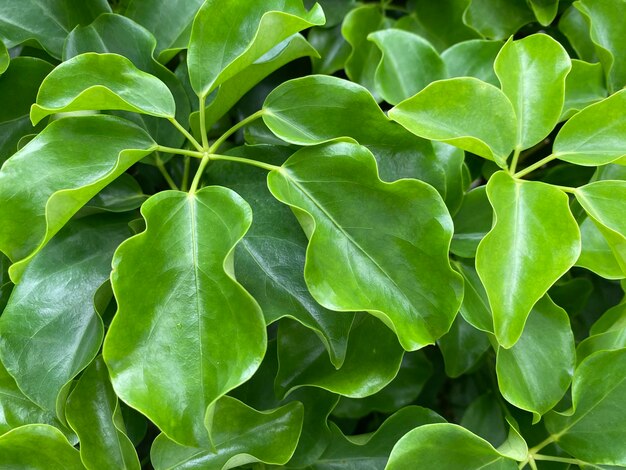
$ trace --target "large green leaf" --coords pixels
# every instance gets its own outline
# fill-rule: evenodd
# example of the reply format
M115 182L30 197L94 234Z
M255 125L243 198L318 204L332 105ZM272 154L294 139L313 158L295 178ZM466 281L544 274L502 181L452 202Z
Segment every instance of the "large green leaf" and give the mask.
M556 405L569 387L574 370L576 359L574 339L567 313L555 304L545 295L533 308L520 338L511 349L498 348L496 368L500 390L505 399L517 407L533 412L536 421L545 413Z
M206 96L219 85L245 69L283 40L296 33L311 26L324 24L325 20L321 7L317 5L307 12L300 0L232 0L226 3L218 0L207 0L198 12L193 24L188 54L188 65L191 84L195 92L201 97Z
M508 173L498 172L492 176L487 185L487 194L495 212L493 228L479 244L476 259L476 267L488 295L493 314L495 334L501 347L509 348L514 345L522 333L526 319L533 306L561 276L573 266L580 254L580 235L578 226L569 209L567 196L557 188L544 183L513 179Z
M117 398L111 386L107 368L99 355L82 375L68 399L66 414L68 422L76 432L80 440L81 459L88 470L97 470L105 468L113 468L122 470L139 469L140 465L137 455L132 443L124 432L124 424Z
M497 41L476 39L458 43L445 50L441 55L447 69L449 78L468 76L466 77L474 77L491 84L495 86L499 86L498 79L494 72L493 65L498 53L502 47L502 41Z
M626 410L623 406L623 399L626 393L626 380L624 374L626 367L626 348L614 351L604 351L593 354L577 368L574 376L572 390L572 409L564 413L553 412L546 416L546 426L561 448L575 457L591 463L626 466L626 448L623 444L626 440Z
M479 33L485 38L502 40L507 38L515 33L524 25L534 20L534 15L525 0L472 0L464 13L463 18L464 22Z
M280 465L286 463L294 452L301 432L303 417L303 408L300 402L292 402L274 410L260 412L229 396L224 396L213 405L210 417L212 443L214 448L183 447L168 439L165 434L159 435L153 443L151 451L151 460L156 470L167 469L210 469L223 470L255 462Z
M515 144L516 126L515 112L508 98L498 88L474 78L464 77L438 81L431 84L416 95L402 102L389 111L389 117L399 123L411 132L423 138L445 142L494 161L502 168ZM450 107L451 102L456 105Z
M404 180L386 184L379 179L375 159L365 147L349 143L331 143L323 146L303 149L297 152L279 169L268 174L268 185L274 196L293 208L309 238L305 278L313 297L327 308L340 311L368 311L383 320L398 336L403 347L408 350L415 350L432 343L449 329L460 304L462 293L461 277L451 269L447 255L452 233L452 221L438 193L425 183L415 180Z
M32 39L36 40L51 56L60 59L62 54L63 44L70 31L79 24L90 24L99 14L111 11L108 2L104 0L25 0L18 2L11 0L0 0L0 39L10 48Z
M372 33L367 37L380 48L382 56L374 77L376 88L384 100L394 105L415 94L433 81L445 78L447 74L445 65L440 56L430 43L416 34L397 29L388 29Z
M115 392L126 402L146 415L171 438L184 445L206 445L208 437L203 422L206 408L217 399L249 378L260 363L266 347L265 323L258 304L233 278L232 251L252 223L250 207L234 191L215 186L204 188L193 194L175 191L162 192L149 199L141 208L148 227L145 231L122 244L115 254L113 264L112 285L118 305L118 311L111 325L104 344L104 358L110 370Z
M44 410L55 411L59 394L67 383L92 361L101 345L103 334L103 325L93 306L94 293L109 276L111 260L115 249L126 238L132 234L127 226L128 218L113 215L90 217L71 222L41 251L32 259L15 288L0 321L0 356L4 365L14 378L22 391Z
M592 166L602 165L618 161L626 156L623 137L626 132L626 90L622 90L597 103L590 105L569 119L557 134L553 147L553 152L556 157L562 160L579 165Z
M399 440L392 450L386 470L401 470L412 468L418 461L420 469L473 470L485 469L496 470L517 470L517 463L501 454L486 441L467 430L457 425L445 423L440 424L429 424L412 430Z
M139 160L156 149L156 144L143 130L120 118L102 115L96 116L68 117L54 122L7 161L0 172L0 219L4 220L0 228L0 249L14 261L25 258L22 262L12 265L10 272L12 279L18 280L28 260L49 241L80 208L110 182Z
M116 109L130 111L165 118L173 118L175 114L175 104L173 96L165 84L155 77L136 68L130 60L120 55L112 54L85 53L77 56L59 65L43 80L37 96L37 103L31 107L31 119L34 125L48 115L61 112L88 110L101 110Z
M516 149L521 150L530 148L545 138L552 130L558 121L563 107L566 77L571 68L571 62L565 49L555 40L544 34L534 34L517 41L509 40L501 49L494 64L495 71L500 81L502 90L512 103L517 119L517 130Z
M581 237L581 253L575 265L588 269L606 279L620 279L626 276L616 258L615 255L603 234L591 218L586 217L580 225Z
M562 121L570 118L579 111L592 104L606 98L607 92L602 71L602 66L598 63L590 63L575 59L571 61L572 68L565 81L565 96L563 110L559 120Z

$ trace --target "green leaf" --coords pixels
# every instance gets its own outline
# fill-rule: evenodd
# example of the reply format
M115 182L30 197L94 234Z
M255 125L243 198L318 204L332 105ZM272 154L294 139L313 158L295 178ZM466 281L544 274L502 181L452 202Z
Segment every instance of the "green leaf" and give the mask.
M617 465L622 466L626 465L626 448L622 444L626 439L626 411L622 405L626 390L626 381L624 377L624 371L626 367L626 348L614 351L604 351L593 354L576 369L572 387L572 409L564 413L552 412L546 416L546 426L560 447L578 459L597 464Z
M0 231L0 249L14 261L24 259L10 268L12 280L17 281L30 258L44 246L78 210L110 182L115 179L133 164L153 151L156 145L144 131L125 120L116 117L100 115L96 116L69 117L54 122L7 161L0 172L0 217L3 221Z
M624 216L624 207L626 200L626 181L614 181L608 180L594 182L576 189L575 194L578 201L593 221L606 240L623 272L626 276L626 220Z
M10 62L11 59L8 51L6 47L2 41L0 41L0 75L6 71L9 66Z
M625 275L612 250L606 239L594 221L587 216L580 225L581 237L581 253L576 263L576 265L587 269L606 279L622 279Z
M376 88L384 100L391 104L396 104L418 92L433 81L445 78L447 74L445 65L440 56L430 43L419 36L409 32L397 29L388 29L372 33L367 37L381 49L382 56L374 76Z
M583 15L573 4L562 13L558 26L559 29L565 36L576 53L579 59L589 62L598 62L598 58L595 49L595 45L590 36L590 27Z
M402 360L403 352L393 332L381 325L380 321L369 315L361 315L356 317L349 336L345 360L339 369L332 365L325 350L318 337L311 331L294 322L281 322L278 333L278 359L280 364L275 383L276 394L282 397L298 387L315 386L345 396L359 398L374 394L391 382L398 372Z
M132 233L127 226L128 218L116 216L97 216L78 220L70 223L41 251L36 255L25 269L19 284L15 287L6 309L0 319L0 354L3 363L24 394L45 410L53 412L64 397L59 395L67 383L92 361L101 345L103 334L103 325L93 306L94 293L109 276L111 259L117 246ZM75 278L78 282L69 282Z
M426 470L434 469L459 470L477 470L487 468L496 470L517 470L517 463L501 454L486 441L463 428L454 424L442 423L422 426L411 431L399 440L392 450L386 470L400 470L410 468L419 460L420 468ZM445 445L432 445L436 443L445 443Z
M214 448L184 447L172 441L162 434L155 439L151 451L151 460L156 470L167 469L228 469L255 462L277 465L285 464L289 460L295 449L301 432L303 417L303 405L298 402L292 402L274 410L260 412L229 396L224 396L213 405L210 417L211 421L212 441Z
M319 53L319 58L312 58L312 63L313 73L320 74L330 75L344 68L346 62L351 52L351 47L341 34L341 24L329 29L325 28L311 28L308 34L307 38L310 43Z
M469 431L486 440L494 446L498 446L505 442L507 433L506 428L506 423L503 414L502 400L496 395L497 391L493 390L485 393L472 401L465 410L459 424Z
M17 3L12 0L0 0L0 38L8 49L34 38L51 56L60 59L65 39L71 30L77 25L91 23L98 15L111 11L108 2L104 0L24 0Z
M555 40L544 34L534 34L517 41L510 40L503 46L494 63L494 69L500 81L502 90L512 103L517 119L517 134L516 149L521 150L530 148L545 138L557 124L563 107L566 77L572 66L566 50Z
M128 58L115 54L85 53L68 60L57 67L43 80L37 96L37 103L31 107L31 121L35 124L48 115L62 112L86 110L123 110L165 118L175 118L175 104L173 96L165 84L155 77L136 68Z
M438 344L444 359L445 368L446 374L450 377L455 378L465 373L475 366L482 357L485 352L490 348L490 343L488 338L484 332L477 329L467 322L462 315L457 315L453 324L449 332L438 340Z
M524 25L531 22L535 19L533 14L525 0L472 0L464 13L463 18L464 22L484 37L490 39L502 40L507 38L515 33Z
M124 243L117 249L113 262L112 284L119 310L112 322L104 344L104 358L109 368L114 389L121 399L147 416L171 438L184 445L207 445L208 438L203 422L206 408L217 399L249 378L260 363L266 348L265 322L257 302L233 279L232 252L251 224L251 212L249 207L234 191L215 186L203 188L195 194L173 191L162 192L150 198L141 208L148 229ZM237 348L233 348L233 338L237 339ZM185 345L175 349L169 345ZM212 227L201 231L199 227Z
M590 63L574 59L571 61L572 68L565 81L565 97L563 109L559 121L563 121L570 118L582 109L607 97L607 92L601 65L598 63Z
M626 131L626 90L622 90L597 103L588 106L566 122L557 135L553 147L553 153L557 158L575 164L587 166L596 166L618 161L626 156L623 140L623 136Z
M581 341L577 348L577 363L580 363L593 353L600 351L612 350L626 348L626 301L623 299L621 303L607 310L592 326L590 330L590 336Z
M466 321L477 329L489 333L493 333L494 328L491 310L489 303L487 294L480 279L472 261L468 259L468 262L458 262L454 265L464 278L464 298L460 309L460 313Z
M315 5L308 13L300 0L233 0L226 3L216 0L207 0L197 13L193 24L188 54L188 65L191 84L195 92L201 97L207 96L211 91L228 79L233 77L251 65L278 44L290 36L311 26L324 24L325 20L321 7Z
M515 145L516 122L514 109L505 94L495 87L477 79L464 77L438 81L431 84L416 95L402 102L389 111L389 117L420 137L445 142L494 161L500 166L504 166L507 158ZM459 107L467 111L459 114ZM454 102L456 106L450 106L449 102Z
M559 402L569 387L573 375L576 356L574 338L567 313L555 304L548 296L544 296L533 307L521 336L514 346L507 350L498 346L496 368L499 388L504 398L518 408L533 412L536 421Z
M626 85L626 57L624 53L623 46L626 41L626 24L622 20L626 15L626 3L622 0L615 1L609 0L578 0L574 6L582 13L590 28L590 36L595 46L596 52L603 66L607 80L608 89L612 93L619 90Z
M492 227L493 212L488 200L485 186L480 186L466 193L459 211L453 217L455 230L451 245L451 252L458 256L466 258L471 258L475 257L477 248L480 242Z
M3 105L0 109L0 133L2 137L0 141L0 165L17 150L18 143L23 136L39 131L43 126L32 127L29 117L30 106L35 101L38 89L43 79L53 68L51 64L40 59L28 57L18 57L13 59L4 74L0 75L0 101Z
M450 267L447 254L452 232L452 222L438 193L428 185L418 180L403 180L389 184L379 180L375 158L366 148L350 143L333 143L298 151L277 171L268 174L268 186L276 198L292 207L309 238L305 278L313 297L327 308L340 311L368 311L379 318L397 334L405 350L415 350L432 343L449 329L460 304L462 293L462 284L459 276Z
M555 18L558 12L559 4L559 0L530 0L530 5L534 13L536 18L542 26L548 26Z
M66 412L68 422L76 432L80 440L81 459L87 469L115 468L120 470L133 469L140 469L140 464L134 446L125 433L123 421L117 398L111 386L107 368L99 355L94 361L84 372L69 397Z
M494 72L493 65L498 53L503 45L501 41L494 41L488 40L475 39L455 44L444 51L441 56L446 66L449 78L460 77L474 77L495 86L499 86L499 82L497 77Z
M487 194L495 212L493 228L479 244L476 259L476 267L488 295L493 314L495 334L500 345L507 349L513 346L522 334L527 317L533 306L561 276L571 268L578 258L580 251L580 232L568 206L568 198L562 191L545 183L525 181L513 178L504 171L493 174L487 185Z
M115 180L96 195L79 211L78 215L83 216L89 215L93 213L110 212L114 213L131 211L140 207L147 198L138 182L132 176L127 173L123 173Z

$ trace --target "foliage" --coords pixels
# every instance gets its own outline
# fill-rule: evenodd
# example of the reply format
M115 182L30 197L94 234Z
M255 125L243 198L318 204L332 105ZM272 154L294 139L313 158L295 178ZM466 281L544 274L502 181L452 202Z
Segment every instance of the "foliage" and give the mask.
M0 467L44 469L226 469L230 468L387 469L549 469L626 467L626 24L626 0L419 0L361 3L351 0L205 0L181 1L133 0L0 0L0 252Z

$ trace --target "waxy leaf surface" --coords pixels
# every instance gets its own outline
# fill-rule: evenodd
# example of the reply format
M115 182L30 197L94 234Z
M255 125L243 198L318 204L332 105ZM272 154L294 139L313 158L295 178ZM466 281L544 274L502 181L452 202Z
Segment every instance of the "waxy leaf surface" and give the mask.
M488 40L475 39L458 43L445 50L441 55L441 57L446 66L448 77L452 78L457 77L474 77L491 84L495 86L499 86L498 78L495 74L493 67L494 62L503 44L501 41L494 41Z
M576 263L576 265L587 269L606 279L620 279L625 276L607 240L596 224L591 218L586 217L580 225L581 237L581 253Z
M128 404L144 413L170 437L181 444L195 446L207 444L208 438L203 422L206 408L217 399L249 378L260 364L266 345L265 323L257 302L233 279L232 252L251 224L251 209L235 192L215 185L191 194L175 191L162 192L149 199L141 209L147 224L146 231L126 241L116 252L113 262L112 285L119 308L105 340L104 355L116 393Z
M327 308L340 311L368 311L383 320L398 336L405 350L415 350L432 343L449 329L460 304L462 293L461 277L450 268L447 254L452 233L452 221L438 193L425 183L415 180L403 180L389 184L379 180L375 159L366 148L351 143L338 143L312 148L305 148L295 154L278 170L268 174L268 184L273 195L293 208L309 238L305 278L313 297Z
M565 81L565 93L563 109L561 116L559 120L562 121L568 119L581 110L588 106L604 99L607 95L607 91L601 65L598 63L590 63L574 59L571 61L572 68Z
M463 18L464 22L479 33L484 37L490 39L505 39L517 32L521 27L534 20L534 16L525 0L472 0L464 13Z
M559 5L559 0L530 0L530 5L537 19L541 25L546 26L550 24L555 18L557 14Z

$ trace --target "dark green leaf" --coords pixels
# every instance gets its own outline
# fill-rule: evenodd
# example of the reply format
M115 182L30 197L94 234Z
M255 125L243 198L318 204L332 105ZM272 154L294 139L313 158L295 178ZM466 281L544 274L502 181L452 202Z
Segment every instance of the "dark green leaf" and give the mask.
M559 21L559 29L566 37L577 55L579 59L589 62L597 62L598 60L596 53L595 46L590 36L590 28L582 13L573 5L572 5L564 11Z
M463 17L464 22L486 38L499 40L506 39L517 31L526 24L534 20L534 16L525 0L471 0L469 7L465 11Z
M498 393L495 391L486 393L480 396L470 403L466 409L460 421L460 425L475 434L490 442L494 446L498 446L504 442L507 434L506 429L506 424L503 413L502 399L494 394Z
M480 242L492 227L493 212L488 200L485 186L480 186L468 192L465 196L462 204L459 210L453 217L455 230L451 245L451 252L458 256L466 258L471 258L475 257L477 248Z
M454 265L462 275L464 280L464 298L460 309L460 313L466 321L477 329L489 333L493 333L493 320L487 294L471 260L465 262L459 262Z
M351 47L341 34L341 24L330 29L320 28L312 28L309 32L307 38L312 46L318 51L320 58L312 58L313 73L330 75L344 68L346 61L350 55L351 51Z
M565 81L565 97L563 109L559 122L568 119L574 115L579 111L592 104L606 98L607 92L601 65L597 63L593 64L575 59L571 61L572 68Z
M454 378L463 374L475 366L489 348L490 344L488 337L484 332L475 328L464 319L462 315L457 315L453 324L449 332L437 341L443 356L445 365L445 370L447 375Z
M147 198L139 184L133 177L126 173L123 173L115 180L101 191L89 201L86 204L79 213L82 216L88 215L92 213L107 212L127 212L139 208Z

